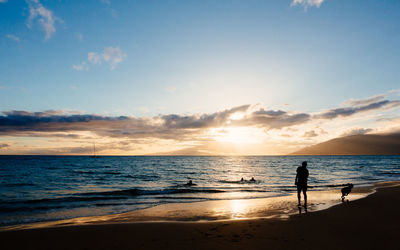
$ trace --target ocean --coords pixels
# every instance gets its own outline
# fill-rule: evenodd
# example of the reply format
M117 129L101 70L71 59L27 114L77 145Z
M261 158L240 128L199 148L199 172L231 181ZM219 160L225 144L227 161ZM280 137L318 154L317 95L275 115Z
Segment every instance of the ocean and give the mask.
M0 156L0 226L34 222L55 220L87 216L102 215L126 212L168 203L184 203L211 200L260 198L282 196L295 192L294 181L297 167L304 161L308 162L310 190L325 190L339 187L347 183L352 183L356 186L369 185L375 182L400 180L400 156L232 156L104 156L96 159L86 156ZM190 179L196 185L185 185ZM255 182L249 181L254 176ZM242 177L246 181L240 181Z

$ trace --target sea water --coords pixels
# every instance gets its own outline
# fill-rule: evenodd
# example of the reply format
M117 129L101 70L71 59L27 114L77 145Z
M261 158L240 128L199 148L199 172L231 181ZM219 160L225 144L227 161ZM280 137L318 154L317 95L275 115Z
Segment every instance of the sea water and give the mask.
M85 156L0 156L0 226L32 222L64 219L85 216L101 215L125 212L168 203L183 203L209 200L246 199L282 196L295 192L294 182L297 168L303 160L308 162L310 190L325 190L339 187L347 183L352 183L356 186L371 184L375 182L399 180L400 174L400 156L237 156L233 157L217 156L107 156L96 158ZM185 185L190 180L196 185ZM254 176L255 182L249 181Z

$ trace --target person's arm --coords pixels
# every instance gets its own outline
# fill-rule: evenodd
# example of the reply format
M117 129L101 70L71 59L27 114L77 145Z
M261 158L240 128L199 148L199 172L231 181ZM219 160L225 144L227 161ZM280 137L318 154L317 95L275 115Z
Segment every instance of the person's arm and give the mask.
M297 171L295 179L295 185L299 184L298 183L298 171Z

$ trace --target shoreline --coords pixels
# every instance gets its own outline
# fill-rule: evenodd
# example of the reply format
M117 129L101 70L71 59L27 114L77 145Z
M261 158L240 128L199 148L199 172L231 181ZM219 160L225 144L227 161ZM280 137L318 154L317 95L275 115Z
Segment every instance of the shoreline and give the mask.
M300 213L314 212L327 209L341 203L339 198L340 194L340 189L331 189L320 191L308 191L308 203L307 208L297 206L297 198L296 193L290 193L286 195L261 198L213 200L183 203L172 203L157 205L152 207L121 213L65 219L26 223L4 226L0 227L0 231L20 230L29 229L66 226L92 225L123 223L137 223L142 222L146 223L171 222L211 222L239 220L254 219L287 219L291 216ZM375 192L376 187L385 183L397 183L395 182L385 182L381 183L374 183L353 188L351 195L351 200L356 200L364 198Z
M397 237L400 232L400 215L397 208L400 203L400 182L379 183L374 186L375 192L361 199L344 202L326 209L313 212L292 215L287 219L270 218L238 219L223 221L191 222L158 222L110 223L71 225L0 232L0 240L7 247L11 249L143 249L261 249L269 248L274 249L292 249L296 248L319 249L398 249Z

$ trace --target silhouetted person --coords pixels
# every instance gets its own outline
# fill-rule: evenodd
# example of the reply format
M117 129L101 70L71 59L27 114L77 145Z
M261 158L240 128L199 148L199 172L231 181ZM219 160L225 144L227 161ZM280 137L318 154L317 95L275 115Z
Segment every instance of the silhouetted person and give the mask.
M250 180L250 182L255 182L256 181L253 176Z
M308 205L307 204L307 193L306 195L307 189L307 184L309 173L308 169L307 168L307 163L305 160L303 163L302 161L302 166L297 168L297 172L295 180L295 184L297 187L298 206L302 205L301 204L300 202L301 198L301 192L303 192L304 198L304 206Z
M240 181L243 182L244 180L243 176Z
M193 183L192 180L190 180L184 185L187 186L197 186L197 184Z

